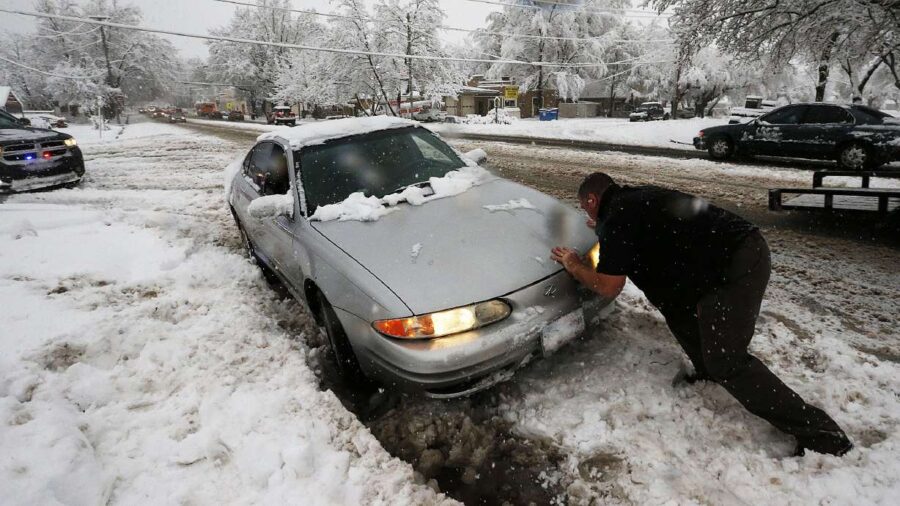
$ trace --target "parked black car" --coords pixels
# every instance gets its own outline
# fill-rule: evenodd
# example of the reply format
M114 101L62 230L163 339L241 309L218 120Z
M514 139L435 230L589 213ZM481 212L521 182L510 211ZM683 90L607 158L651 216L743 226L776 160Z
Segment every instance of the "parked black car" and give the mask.
M836 160L842 168L854 170L871 169L900 158L900 120L876 109L860 105L843 105L819 103L803 103L784 106L746 123L717 126L704 129L694 139L695 148L708 151L712 158L722 160L728 159L736 154L777 156Z
M21 191L67 184L74 185L80 181L85 171L82 153L71 135L45 129L32 128L22 125L18 119L0 109L0 193Z

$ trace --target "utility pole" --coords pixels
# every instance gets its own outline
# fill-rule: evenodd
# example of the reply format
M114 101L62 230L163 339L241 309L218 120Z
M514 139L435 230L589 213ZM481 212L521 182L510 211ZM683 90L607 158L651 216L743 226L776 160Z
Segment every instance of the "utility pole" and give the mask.
M114 85L114 79L109 54L109 47L105 32L105 26L100 24L100 29L101 41L104 54L107 72L106 83L110 88L116 87ZM96 15L94 16L90 16L91 19L102 22L110 20L110 16L102 15ZM117 103L113 102L111 105L114 107L116 115L118 121L119 112Z

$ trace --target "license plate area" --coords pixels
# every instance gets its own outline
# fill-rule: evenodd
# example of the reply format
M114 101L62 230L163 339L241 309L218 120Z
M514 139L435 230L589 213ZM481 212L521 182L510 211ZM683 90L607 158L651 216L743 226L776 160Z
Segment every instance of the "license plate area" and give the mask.
M582 334L585 329L584 309L580 308L566 314L550 323L543 328L541 332L541 342L542 354L546 356L553 353Z

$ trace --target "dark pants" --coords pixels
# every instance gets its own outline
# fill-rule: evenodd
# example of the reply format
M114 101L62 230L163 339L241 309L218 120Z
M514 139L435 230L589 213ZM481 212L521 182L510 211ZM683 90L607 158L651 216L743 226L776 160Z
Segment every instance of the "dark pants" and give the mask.
M750 412L766 420L782 431L795 436L802 447L821 453L840 453L849 447L850 442L835 421L822 410L807 403L773 374L759 359L748 353L747 349L753 335L762 300L769 278L771 266L770 253L767 243L759 232L754 232L744 239L733 252L724 273L724 283L701 297L695 311L666 315L667 324L691 360L699 376L708 378L720 384Z

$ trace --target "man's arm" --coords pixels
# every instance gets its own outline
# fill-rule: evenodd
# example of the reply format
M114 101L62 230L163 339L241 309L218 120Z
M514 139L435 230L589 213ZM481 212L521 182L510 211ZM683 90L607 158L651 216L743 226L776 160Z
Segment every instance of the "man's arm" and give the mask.
M589 266L577 252L569 248L556 247L551 252L551 258L560 263L575 279L605 300L610 302L616 298L622 290L626 281L626 275L609 275L596 272Z

